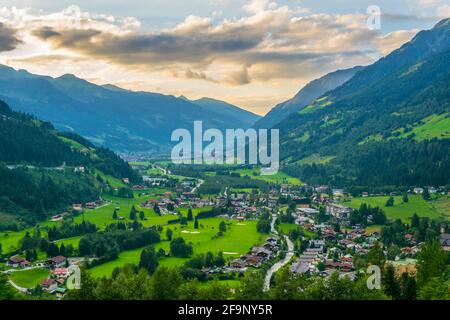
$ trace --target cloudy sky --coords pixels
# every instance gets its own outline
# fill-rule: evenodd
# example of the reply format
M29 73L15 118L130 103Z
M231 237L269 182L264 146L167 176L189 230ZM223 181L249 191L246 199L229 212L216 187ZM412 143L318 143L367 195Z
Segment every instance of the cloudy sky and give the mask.
M157 0L57 0L0 0L0 63L39 74L57 76L69 73L99 84L111 83L132 90L140 90L186 96L193 99L208 96L233 103L259 114L264 114L276 104L292 96L309 81L337 69L369 64L397 48L410 39L420 30L430 28L441 19L450 16L450 0L332 0L328 1L306 0ZM368 28L368 9L373 4L381 9L381 29Z

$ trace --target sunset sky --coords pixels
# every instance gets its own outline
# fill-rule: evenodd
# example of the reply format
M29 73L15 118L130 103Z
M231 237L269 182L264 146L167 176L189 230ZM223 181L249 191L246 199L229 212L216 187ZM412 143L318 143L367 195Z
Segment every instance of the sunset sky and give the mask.
M340 0L328 1L306 0L279 1L261 0L246 1L238 0L138 0L77 0L0 0L0 63L42 75L59 76L70 73L98 84L110 83L129 89L185 96L194 99L206 96L227 101L262 115L276 104L291 97L309 81L334 70L371 63L412 38L418 30L430 28L441 19L450 16L449 0L409 0L391 1ZM382 13L380 31L367 28L367 7L378 4Z

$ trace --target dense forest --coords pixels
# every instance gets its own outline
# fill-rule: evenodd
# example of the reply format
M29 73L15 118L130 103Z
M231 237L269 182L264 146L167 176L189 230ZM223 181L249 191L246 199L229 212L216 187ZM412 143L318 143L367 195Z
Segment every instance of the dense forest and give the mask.
M329 183L336 186L348 186L358 192L367 190L376 191L384 191L394 190L401 186L419 186L434 185L445 186L449 184L450 164L450 140L431 140L418 143L409 139L403 140L393 140L386 143L376 142L355 146L354 152L346 154L328 164L292 165L285 166L283 170L290 175L299 177L313 184L324 184Z
M16 216L18 224L32 224L62 210L66 210L68 206L74 203L83 203L99 199L101 183L94 177L97 170L117 178L129 178L132 183L140 182L139 176L125 161L108 149L96 147L85 139L73 133L65 133L57 132L51 123L45 122L28 115L13 111L4 102L0 101L0 213L7 213ZM75 172L74 168L81 166L85 167L85 172ZM8 228L13 228L17 227L9 221Z

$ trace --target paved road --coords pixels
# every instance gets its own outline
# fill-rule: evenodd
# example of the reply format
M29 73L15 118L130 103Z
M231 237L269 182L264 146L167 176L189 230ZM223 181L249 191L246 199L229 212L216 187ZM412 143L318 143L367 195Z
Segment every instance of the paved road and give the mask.
M276 263L267 271L264 282L264 291L267 292L270 288L270 284L272 276L279 270L287 264L288 264L294 255L294 245L292 241L290 240L288 236L284 236L288 246L288 251L286 254L285 258ZM278 233L276 229L275 228L275 223L277 216L278 215L272 215L271 229L273 234L277 235Z
M159 166L155 165L154 166L154 167L162 171L164 175L170 175L171 173L169 170Z
M23 293L25 293L29 290L26 288L24 288L17 285L12 281L10 280L7 281L10 283L11 287L12 286L17 290Z
M205 181L201 179L198 179L199 183L191 190L191 193L195 193L196 191Z

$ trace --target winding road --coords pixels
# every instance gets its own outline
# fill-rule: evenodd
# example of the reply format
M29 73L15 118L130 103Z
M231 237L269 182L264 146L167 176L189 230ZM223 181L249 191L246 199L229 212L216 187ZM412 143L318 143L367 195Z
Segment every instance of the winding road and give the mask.
M270 288L271 279L273 275L274 274L283 267L290 262L290 261L294 255L294 245L292 241L290 240L288 236L284 236L288 246L288 250L284 259L281 260L276 263L267 271L264 282L264 289L263 287L264 292L267 292ZM271 228L271 232L276 235L278 235L278 231L275 228L275 224L277 216L277 215L273 214L272 217Z
M200 186L201 188L201 186L205 181L201 179L198 179L198 184L196 184L196 185L191 191L191 193L195 193Z

